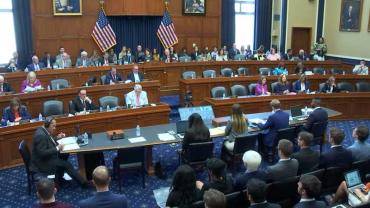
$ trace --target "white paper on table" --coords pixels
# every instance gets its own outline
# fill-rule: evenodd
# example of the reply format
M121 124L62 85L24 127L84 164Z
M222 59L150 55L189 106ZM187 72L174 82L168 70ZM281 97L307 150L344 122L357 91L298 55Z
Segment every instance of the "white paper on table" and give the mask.
M64 173L63 178L68 181L72 180L72 178L66 173ZM54 179L55 177L55 175L48 175L47 178L50 179Z
M172 135L168 133L162 133L158 134L158 136L159 140L164 141L169 141L177 139Z
M261 119L257 118L252 118L254 119L249 119L249 123L264 124L266 123L266 120Z
M60 144L68 145L66 144L72 144L76 143L76 139L78 138L75 137L67 137L63 138L56 141Z
M131 138L127 139L131 142L129 143L135 143L144 142L147 140L143 137L134 137L136 138Z
M210 132L210 136L212 137L221 136L225 134L225 128L227 128L223 126L223 127L210 128L209 130Z
M80 149L80 147L76 142L72 144L68 144L64 145L63 150L63 151L67 151L72 150Z

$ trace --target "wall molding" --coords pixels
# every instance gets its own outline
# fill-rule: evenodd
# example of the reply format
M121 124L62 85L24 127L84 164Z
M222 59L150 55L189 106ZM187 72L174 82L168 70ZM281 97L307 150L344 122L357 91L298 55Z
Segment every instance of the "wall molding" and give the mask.
M359 64L360 60L364 60L369 61L370 59L362 57L345 56L336 54L326 54L326 60L338 60L343 62L346 63L350 64L355 65Z

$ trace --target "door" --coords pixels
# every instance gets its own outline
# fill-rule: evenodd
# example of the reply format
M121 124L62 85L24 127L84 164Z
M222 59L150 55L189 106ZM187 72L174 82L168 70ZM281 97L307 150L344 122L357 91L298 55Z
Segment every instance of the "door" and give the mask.
M299 50L301 49L305 50L306 54L308 55L310 54L311 42L311 32L312 28L294 27L293 26L292 33L291 45L294 54L298 54Z

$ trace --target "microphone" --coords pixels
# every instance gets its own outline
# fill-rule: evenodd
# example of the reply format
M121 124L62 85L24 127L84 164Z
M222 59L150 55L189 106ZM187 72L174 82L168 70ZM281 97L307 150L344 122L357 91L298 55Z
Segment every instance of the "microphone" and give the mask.
M75 127L75 135L77 138L80 134L80 126L78 123Z

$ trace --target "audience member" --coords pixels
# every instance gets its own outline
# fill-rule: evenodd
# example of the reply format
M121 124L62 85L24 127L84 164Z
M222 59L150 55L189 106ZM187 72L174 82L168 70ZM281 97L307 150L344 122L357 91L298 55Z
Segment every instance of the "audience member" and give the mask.
M211 56L212 60L214 60L215 61L217 57L219 52L218 51L217 47L214 47L213 51L211 52Z
M209 129L208 128L204 123L201 116L197 113L193 113L190 117L189 115L188 123L189 121L189 126L185 133L182 143L182 148L184 152L185 156L188 148L189 144L194 143L198 143L211 141Z
M200 54L199 49L197 45L196 47L195 45L194 50L191 54L191 57L193 61L198 60L198 57L201 56L201 52Z
M326 110L320 107L321 103L321 99L317 97L315 98L313 98L311 102L311 106L313 109L314 110L310 113L308 118L306 122L303 126L303 129L309 132L312 132L313 125L316 123L321 123L321 124L326 126L328 121L328 114Z
M105 77L104 84L106 85L111 84L111 85L116 83L124 81L123 80L121 74L117 72L117 71L116 67L112 67L110 72L107 73Z
M84 208L127 208L128 204L127 199L125 195L116 194L112 193L109 189L109 184L111 180L111 178L109 174L108 168L104 166L97 166L93 172L93 184L95 185L97 193L93 196L87 199L83 200L82 200L78 203L79 207Z
M38 57L34 55L33 57L32 55L32 63L27 66L25 70L25 72L36 71L40 71L46 67L44 65L41 61L40 63Z
M306 61L310 60L309 55L308 57L303 49L301 49L299 50L298 59L302 61Z
M218 55L216 57L216 61L228 61L228 56L224 53L224 49L221 48L219 51Z
M46 52L45 51L44 56L41 61L47 69L52 69L56 60L55 61L55 57L51 56L52 55L48 52Z
M57 59L55 63L54 69L63 69L72 67L72 63L70 57L67 53L63 53L61 56L61 58Z
M335 82L335 78L334 76L330 76L325 84L321 90L321 92L326 93L328 93L339 92L340 90L337 86Z
M250 208L280 208L281 206L277 204L272 203L268 203L266 200L266 194L267 186L265 182L260 180L256 179L253 178L248 181L247 188L247 197L250 203Z
M87 90L83 88L80 88L78 91L78 96L77 96L71 101L70 112L72 114L74 114L86 111L94 110L97 108L93 103L91 99L87 96Z
M144 56L145 62L148 62L152 61L152 57L150 53L150 50L151 49L147 48L145 50L145 58Z
M265 60L266 56L264 51L264 47L265 46L261 45L260 46L257 50L255 55L254 55L253 59L261 61Z
M135 56L136 60L135 58L136 63L144 62L145 60L145 55L143 51L142 50L142 46L140 45L137 46L137 52L136 50Z
M114 63L113 62L113 61L110 57L108 52L105 52L103 56L100 61L100 65L103 66L108 66Z
M169 49L165 49L164 52L164 54L162 58L162 61L166 62L164 63L169 63L173 61L173 58L170 53Z
M75 66L79 68L84 67L86 67L93 66L93 62L92 64L90 60L88 57L88 53L86 51L82 51L80 54L80 56L81 57L77 58L76 64Z
M0 75L0 95L4 95L4 94L13 92L13 90L10 84L6 82L5 83L5 79L3 75Z
M294 81L293 87L293 91L298 93L302 93L306 92L309 93L310 89L310 84L307 80L307 78L305 74L303 73L301 74L300 74L299 78L300 79L295 82Z
M117 64L118 62L117 63L118 60L117 55L116 55L114 50L112 47L109 51L109 58L112 62L113 64Z
M145 106L143 105L148 105L148 99L147 94L146 92L142 90L142 86L139 84L135 84L134 89L133 91L129 92L126 96L126 104L129 106L136 107Z
M255 95L259 96L260 95L271 95L271 94L268 90L267 84L267 80L265 76L261 76L259 81L256 86L255 91Z
M280 75L285 74L283 75L288 75L288 71L285 67L285 66L284 62L280 62L279 64L272 72L273 75Z
M134 64L132 68L132 72L127 75L127 80L131 80L131 82L136 82L134 83L142 82L144 79L144 74L141 72L139 72L139 66L136 64Z
M190 57L188 53L187 54L187 50L184 46L182 49L181 55L180 53L179 58L182 57Z
M370 144L366 142L369 136L369 129L368 127L364 125L361 125L354 128L352 135L353 140L354 138L354 143L349 147L347 148L352 152L352 156L354 160L355 161L359 161L366 160L370 159Z
M213 189L209 189L209 190L204 192L203 199L205 206L205 208L226 208L226 199L225 195L221 192L217 190Z
M293 60L293 50L291 49L287 49L286 53L282 56L282 60L291 61Z
M353 74L362 75L368 75L369 73L368 67L366 66L366 62L365 60L361 60L359 65L356 65L353 69Z
M316 176L312 175L302 175L298 183L298 193L301 197L301 198L300 202L295 205L294 208L325 208L327 207L324 201L317 201L315 198L320 196L321 186L321 182Z
M21 92L27 93L28 92L33 92L39 90L43 89L42 88L41 82L37 79L36 74L34 71L28 72L26 80L23 81L21 85Z
M274 88L274 93L279 94L287 94L291 93L291 84L289 83L285 74L283 74L278 77L278 82L276 86Z
M313 135L310 133L305 131L301 131L298 135L298 146L300 147L300 151L296 152L292 154L292 158L296 159L299 163L298 174L303 174L314 171L314 170L318 168L319 164L320 155L318 151L313 151L310 147L311 144L313 140Z
M348 198L349 193L346 181L343 181L339 186L334 196L331 200L332 201L328 200L331 205L335 205L336 203L344 201L346 197ZM359 204L362 204L361 207L369 207L370 202L370 198L367 195L369 194L364 194L361 189L362 188L357 188L350 194L353 194L354 193L360 201ZM370 185L368 182L365 187L369 187ZM358 205L357 203L356 205Z
M279 54L275 52L277 51L276 50L275 48L271 48L270 54L267 56L267 60L272 61L280 61L281 58Z
M239 50L240 49L237 49L236 43L233 43L233 45L228 54L229 57L232 61L235 57L235 56L241 53Z
M127 51L127 63L129 64L134 63L135 59L135 57L132 53L131 48L128 48Z
M216 158L210 158L212 159L208 159L206 165L208 170L208 174L210 179L210 183L205 183L200 189L204 191L210 189L215 189L225 194L231 193L233 190L233 179L229 176L227 176L226 171L226 164L223 160Z
M153 51L152 55L153 57L153 61L160 61L160 56L156 48L154 48Z
M94 49L92 53L92 56L90 58L91 63L95 66L99 66L100 64L100 60L101 58L98 52L96 52L98 51Z
M224 143L226 150L232 152L234 148L235 137L242 135L244 135L248 133L248 120L243 114L240 104L233 104L232 109L230 120L229 120L225 129L225 135L227 139Z
M253 52L252 52L250 44L248 44L246 50L246 55L245 53L246 59L251 59L253 55Z
M303 62L301 61L300 60L297 64L295 71L296 74L301 74L306 72L307 70L304 66Z
M258 152L252 150L248 150L250 151L245 152L242 159L244 165L246 169L246 171L236 178L235 183L234 189L238 191L240 190L244 190L245 189L247 184L250 179L255 178L264 181L267 179L266 172L260 169L260 165L262 161L262 157L261 156Z
M56 61L59 61L57 60L62 59L62 57L65 52L65 48L61 46L60 48L59 46L59 53L56 57Z
M55 196L57 190L53 181L47 178L42 178L37 182L36 186L37 194L36 192L38 199L39 197L39 208L70 208L74 207L72 205L56 201Z
M3 110L3 113L1 121L2 126L6 126L7 124L7 122L19 122L23 120L27 120L31 119L31 117L27 110L26 106L21 105L21 102L19 98L17 97L13 97L10 102L10 105Z
M124 62L123 60L125 59L123 58L127 56L127 51L126 46L122 46L121 50L118 56L118 62L119 64L123 64Z
M170 54L172 58L172 61L178 61L178 55L175 50L173 46L172 46L168 49L170 50Z
M322 154L320 160L320 168L338 167L346 169L351 167L353 160L352 154L350 150L345 149L342 145L342 143L345 137L344 131L338 128L331 128L330 131L330 136L329 141L331 145L331 149L327 151Z
M279 160L275 165L269 166L267 170L268 176L268 178L272 179L274 181L278 181L292 177L296 176L298 172L298 167L299 165L297 160L293 158L291 158L291 156L293 152L293 144L290 140L283 139L279 141L278 146L278 154L280 159Z

